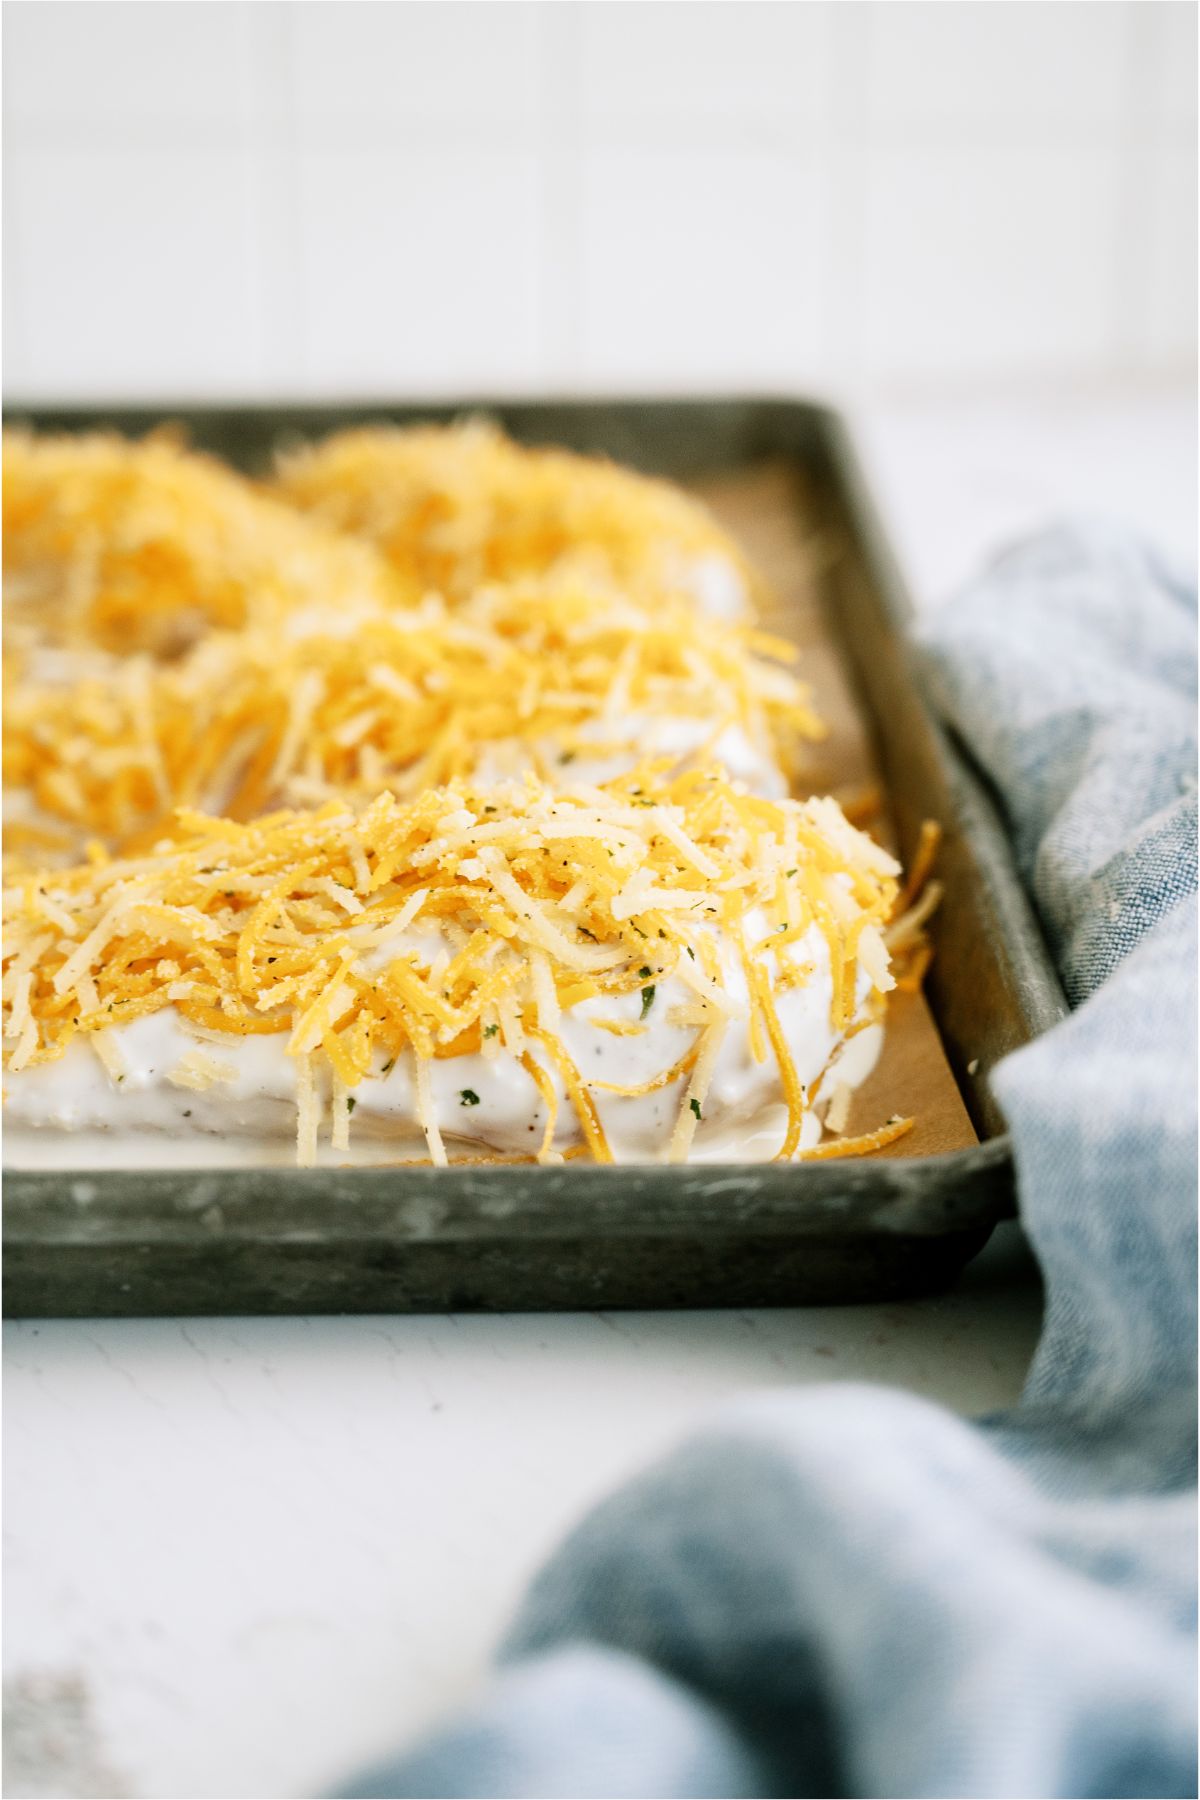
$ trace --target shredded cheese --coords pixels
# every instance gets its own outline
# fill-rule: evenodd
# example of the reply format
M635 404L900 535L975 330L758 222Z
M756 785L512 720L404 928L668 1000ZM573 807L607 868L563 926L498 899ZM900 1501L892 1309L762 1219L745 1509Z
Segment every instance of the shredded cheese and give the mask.
M798 1152L797 1161L828 1160L847 1157L868 1155L891 1144L911 1132L915 1123L914 1118L894 1118L875 1131L853 1138L836 1138Z
M166 1080L175 1086L196 1091L204 1091L216 1084L236 1080L237 1071L235 1066L198 1049L185 1055L166 1075Z
M445 1161L429 1076L434 1059L477 1052L494 1038L524 1066L548 1103L541 1057L559 1074L592 1157L611 1158L591 1090L607 1086L614 1095L648 1093L688 1078L669 1154L685 1158L704 1105L718 1050L737 1008L721 984L716 935L733 936L748 969L750 1018L777 1061L790 1123L781 1155L794 1153L806 1104L775 1010L774 993L788 983L789 957L756 929L756 952L745 950L747 915L787 928L809 924L825 936L833 967L850 961L847 944L888 920L898 891L898 866L826 801L752 801L719 767L661 777L631 776L603 786L559 791L535 780L482 788L461 780L404 802L385 792L354 819L340 802L239 823L182 812L169 839L140 856L42 873L6 889L6 1033L23 1048L23 1064L56 1059L78 1033L101 1045L109 1027L170 1005L211 1044L250 1033L283 1034L298 1071L300 1161L314 1160L321 1079L333 1089L335 1142L346 1143L353 1091L381 1062L412 1055L416 1112L433 1162ZM677 972L697 996L693 1044L660 1078L624 1087L586 1080L565 1047L562 1014L585 998L632 994L645 987L649 942L655 981ZM710 864L719 908L668 905L679 894L692 895L698 857ZM628 865L650 871L639 905L630 910ZM211 1065L191 1057L185 1074L217 1078ZM553 1150L551 1121L541 1154Z
M575 759L639 762L655 734L682 724L684 742L734 728L768 760L794 769L801 746L822 732L804 684L785 666L788 647L731 625L709 624L698 644L685 608L667 595L653 611L628 601L604 603L583 583L482 590L456 616L431 606L414 615L376 615L350 636L318 633L292 640L270 631L214 633L177 663L111 669L70 682L37 682L15 663L6 681L4 744L5 784L29 799L10 849L20 865L29 817L72 826L79 841L100 831L113 849L141 848L173 829L172 810L179 805L245 819L288 805L318 805L338 795L358 805L385 788L407 798L456 778L493 778L522 771L534 759L554 783L569 781ZM655 821L698 877L711 882L716 866L668 811ZM611 707L612 664L624 658L628 709ZM378 678L385 670L401 683L402 699ZM645 795L632 795L631 820L645 808Z
M583 569L626 591L684 585L695 563L712 560L743 587L748 601L761 585L738 549L702 506L675 487L596 457L584 457L560 449L520 447L490 423L474 420L458 426L351 430L288 453L280 459L273 491L329 526L365 538L383 552L402 585L414 600L432 589L461 600L487 582L506 581L570 567Z
M110 434L44 436L10 430L4 437L3 520L9 651L35 643L173 658L209 630L237 628L256 622L271 627L306 611L343 618L393 602L397 586L385 562L365 544L335 535L263 492L212 458L189 451L167 432L135 442Z
M12 1073L55 1059L81 1036L117 1085L126 1078L116 1028L169 1005L201 1043L165 1079L198 1092L237 1077L220 1049L245 1034L280 1036L296 1068L298 1161L313 1165L328 1094L332 1145L347 1149L358 1083L411 1057L414 1106L433 1163L446 1162L431 1070L444 1057L511 1055L546 1106L539 1161L612 1157L593 1093L627 1101L673 1089L681 1098L667 1154L687 1158L728 1033L745 1031L752 1058L776 1066L788 1116L780 1158L870 1154L912 1123L801 1152L801 1126L821 1083L801 1086L777 999L815 977L809 944L824 940L835 1040L882 1016L887 991L917 986L931 953L923 928L941 893L929 877L940 833L926 823L905 888L895 862L858 830L834 800L774 801L746 792L720 767L722 750L798 775L804 743L823 734L789 646L746 624L762 584L706 510L674 488L597 459L517 446L488 424L348 432L282 458L272 483L260 488L172 437L6 435L4 480L6 861L3 1048ZM567 1048L563 1019L584 1000L646 994L674 975L690 990L667 1021L692 1037L669 1065L635 1083L589 1079ZM742 622L696 621L714 581ZM592 1013L588 1023L617 1038L646 1036L641 1021ZM560 1105L572 1108L583 1146L555 1150ZM825 1113L830 1129L845 1129L848 1094L839 1088ZM726 986L730 953L745 979L744 1001Z

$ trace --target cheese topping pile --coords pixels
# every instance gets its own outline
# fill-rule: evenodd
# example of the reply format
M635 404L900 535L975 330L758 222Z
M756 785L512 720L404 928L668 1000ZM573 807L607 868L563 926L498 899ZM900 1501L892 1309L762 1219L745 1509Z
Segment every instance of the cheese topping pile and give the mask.
M658 780L637 777L557 791L537 781L484 787L456 781L403 802L384 793L358 815L339 802L244 823L182 814L176 841L143 856L34 875L5 891L4 1039L13 1072L59 1057L80 1033L121 1079L113 1027L170 1006L221 1043L249 1033L284 1034L299 1076L301 1161L316 1157L316 1078L326 1066L343 1120L359 1083L384 1059L414 1058L417 1114L434 1161L446 1160L428 1093L432 1060L503 1048L522 1061L535 1091L552 1102L556 1070L592 1156L612 1160L586 1080L569 1056L560 1029L563 1011L592 996L628 993L673 974L687 984L692 1051L653 1085L687 1078L669 1156L685 1159L732 1007L718 976L717 936L735 945L747 976L751 1054L775 1060L789 1119L780 1159L794 1155L811 1093L803 1090L775 1006L780 991L805 978L805 967L780 953L816 926L830 951L833 1026L852 1031L861 969L879 998L894 985L885 938L898 895L897 864L828 800L766 801L709 767ZM905 1122L838 1149L875 1149L907 1126ZM424 948L412 928L434 923L441 949ZM553 1104L542 1152L554 1142Z
M339 530L367 539L382 551L411 599L435 589L453 599L464 599L482 585L571 568L638 594L686 586L697 570L735 577L744 597L718 610L746 612L758 582L737 547L702 505L674 486L603 460L557 449L521 447L489 423L476 421L452 427L370 428L347 431L281 457L274 487L280 496Z
M803 773L803 746L824 734L788 645L749 624L758 579L704 508L678 490L595 458L517 446L490 425L349 431L285 455L265 488L160 433L135 444L115 436L6 437L4 480L6 603L4 767L8 787L3 994L5 1063L13 1075L94 1050L117 1092L123 1079L122 1028L172 1008L199 1043L164 1080L197 1091L229 1079L237 1040L273 1038L295 1071L300 1161L314 1163L325 1094L332 1095L332 1148L346 1149L356 1088L403 1063L430 1158L445 1162L435 1094L447 1058L503 1056L519 1124L526 1075L531 1118L546 1114L540 1159L553 1160L559 1109L568 1149L611 1161L600 1108L644 1095L673 1160L687 1159L708 1092L719 1112L732 1053L769 1069L765 1087L787 1106L779 1158L850 1154L882 1147L912 1122L818 1145L817 1087L847 1041L880 1018L889 989L919 981L932 885L917 903L924 862L901 894L896 863L830 801L769 798ZM568 1045L581 1018L616 1041L645 1032L655 1074L636 1086L585 1075ZM636 1005L659 989L661 1019L640 1024Z
M283 617L307 610L341 615L392 603L396 585L385 564L366 544L326 531L211 458L184 449L165 433L135 443L112 434L37 436L11 430L4 435L3 514L7 645L90 647L121 655L141 651L162 659L177 655L209 630L276 624Z
M12 853L44 854L50 819L78 828L78 846L96 834L114 849L147 831L163 833L180 804L246 819L284 805L373 797L384 788L406 797L455 778L473 776L507 746L512 774L529 765L550 780L569 776L572 763L618 756L633 765L648 722L684 721L701 751L735 726L768 766L795 765L798 743L822 732L805 688L784 665L795 656L788 644L748 629L711 622L698 634L687 602L667 596L653 612L575 585L525 584L482 591L452 615L437 604L371 619L347 635L214 634L175 665L133 659L102 676L57 685L12 678L6 685L4 763L6 783L30 796L43 821L12 820L6 838Z

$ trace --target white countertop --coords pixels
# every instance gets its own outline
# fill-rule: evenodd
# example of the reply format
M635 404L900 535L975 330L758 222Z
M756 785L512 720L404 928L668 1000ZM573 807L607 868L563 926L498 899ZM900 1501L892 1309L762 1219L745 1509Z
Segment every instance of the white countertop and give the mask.
M563 1529L616 1480L665 1448L713 1404L748 1388L845 1378L897 1383L973 1415L1015 1399L1037 1334L1040 1296L1014 1230L1007 1228L946 1298L884 1307L679 1314L19 1323L5 1326L5 1669L20 1691L6 1769L9 1795L267 1796L311 1793L425 1725L462 1695L479 1672L525 1580ZM1194 568L1195 406L1189 393L1164 393L875 407L859 421L865 459L917 596L933 604L1006 537L1062 510L1120 510Z
M1196 574L1197 407L1194 383L1188 386L1130 387L1007 391L850 408L860 451L917 605L935 605L952 595L996 549L1057 518L1097 514L1144 534L1185 573Z
M709 1406L747 1388L834 1379L897 1382L974 1414L1011 1401L1038 1329L1037 1286L1013 1277L1014 1247L1003 1243L950 1295L931 1302L855 1309L346 1319L39 1322L7 1327L5 1653L10 1670L70 1671L87 1681L105 1761L141 1796L260 1796L311 1792L438 1714L476 1677L526 1578L582 1507L678 1437ZM97 1792L51 1784L42 1793Z

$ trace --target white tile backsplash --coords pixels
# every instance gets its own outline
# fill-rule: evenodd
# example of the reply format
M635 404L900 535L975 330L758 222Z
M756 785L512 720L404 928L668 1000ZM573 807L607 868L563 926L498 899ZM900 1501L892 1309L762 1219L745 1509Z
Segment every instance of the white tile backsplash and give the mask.
M1111 274L1116 262L1115 217L1112 205L1116 168L1114 151L1052 147L1042 149L973 147L954 153L926 149L878 150L869 159L865 218L864 357L870 374L887 379L969 374L982 360L995 375L1080 373L1103 363L1113 328Z
M1099 0L949 0L867 0L871 19L867 79L869 116L880 135L928 136L949 131L966 139L1003 133L1010 140L1034 133L1055 137L1116 127L1124 115L1132 8Z
M228 0L8 2L5 6L5 376L8 393L313 392L625 383L794 385L1171 371L1194 362L1196 9L1190 0L973 0L846 4L841 0L452 0Z
M431 127L472 135L484 132L524 132L538 104L541 82L537 6L528 0L456 0L450 4L390 4L385 0L343 0L342 5L320 3L293 6L295 105L299 125L309 134L407 140Z
M753 151L626 151L598 149L586 157L583 192L582 368L587 379L641 382L794 380L817 368L820 353L817 269L813 266L823 240L820 184L811 166Z
M1138 291L1141 302L1139 348L1142 361L1149 366L1168 361L1185 361L1194 352L1197 314L1197 166L1195 152L1168 148L1153 150L1147 165L1147 254Z
M776 4L773 0L741 0L740 4L705 4L681 8L675 0L647 0L628 6L606 4L606 0L586 0L578 7L585 115L606 139L626 132L675 139L696 133L742 135L763 131L811 136L825 126L836 100L830 84L831 9L823 5Z
M173 149L24 150L14 157L11 230L20 265L22 346L20 368L6 370L11 391L61 397L255 392L259 379L260 328L250 274L252 233L244 157L240 151Z
M537 383L540 314L537 164L529 152L444 150L434 159L418 149L302 151L299 158L302 253L300 289L305 299L305 361L308 384L316 391L446 391Z
M246 59L247 14L254 8L240 0L211 5L204 0L175 0L170 4L148 4L141 0L60 0L51 4L22 0L4 5L4 104L6 131L77 143L159 135L170 138L204 131L215 137L239 129L251 104Z
M1172 137L1182 144L1195 148L1197 125L1197 7L1193 0L1156 0L1155 4L1142 6L1138 22L1151 40L1153 63L1151 101L1154 133L1160 137Z
M16 154L11 152L4 157L0 171L0 199L4 221L4 253L0 260L2 287L0 291L0 319L2 323L2 348L4 368L24 370L28 368L28 348L24 325L25 285L23 280L24 262L16 220L18 197L23 187Z

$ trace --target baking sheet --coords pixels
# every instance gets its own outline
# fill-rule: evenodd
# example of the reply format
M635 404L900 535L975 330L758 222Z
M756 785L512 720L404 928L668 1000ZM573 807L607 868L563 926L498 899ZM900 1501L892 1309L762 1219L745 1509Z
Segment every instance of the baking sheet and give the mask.
M948 828L938 861L946 892L933 929L937 950L926 987L939 1032L931 1030L921 1002L900 1000L892 1013L889 1053L860 1103L869 1124L897 1109L919 1114L919 1130L890 1153L796 1164L334 1168L8 1170L5 1179L3 1289L9 1317L840 1304L939 1291L1015 1208L1011 1149L989 1079L997 1063L1066 1016L1065 1001L1036 918L1017 876L1004 823L964 744L946 733L928 709L903 638L912 611L842 419L802 399L752 397L498 400L475 396L436 404L402 400L298 406L21 408L21 417L41 430L116 429L134 436L181 417L196 444L253 473L266 469L274 443L348 427L490 413L521 440L597 452L685 483L697 480L779 585L783 632L800 642L835 729L821 753L833 788L882 770L900 840L910 855L927 816ZM947 1057L981 1141L974 1143L946 1070ZM862 705L841 703L851 681Z

